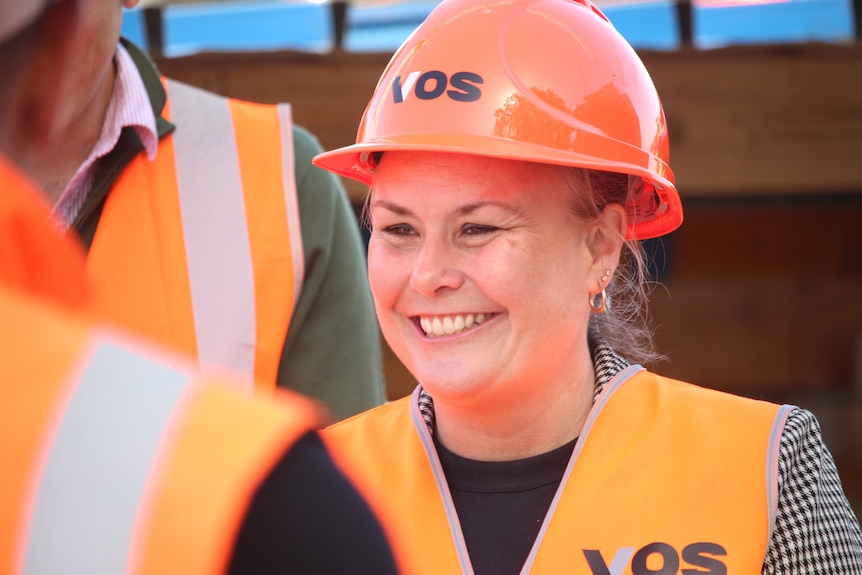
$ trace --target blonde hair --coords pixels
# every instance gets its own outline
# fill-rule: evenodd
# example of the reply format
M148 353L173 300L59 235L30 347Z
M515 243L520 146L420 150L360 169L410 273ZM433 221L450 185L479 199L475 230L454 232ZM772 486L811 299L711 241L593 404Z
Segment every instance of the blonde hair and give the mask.
M603 339L620 355L631 362L645 364L663 358L656 350L648 307L649 291L654 284L649 280L647 269L647 258L641 240L624 240L619 265L614 272L613 279L606 289L607 307L603 313L592 313L589 325L590 339ZM639 185L639 178L619 173L560 166L554 166L572 192L571 208L572 214L578 222L591 223L598 221L605 206L614 203L624 206L633 186Z

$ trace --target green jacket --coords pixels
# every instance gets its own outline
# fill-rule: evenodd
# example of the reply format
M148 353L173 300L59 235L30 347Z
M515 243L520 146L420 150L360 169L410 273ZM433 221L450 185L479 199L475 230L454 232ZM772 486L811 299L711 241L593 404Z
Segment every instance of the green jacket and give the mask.
M293 126L296 183L305 263L305 276L284 345L278 371L277 384L323 400L340 419L380 404L385 400L380 336L368 284L363 244L355 215L339 178L312 165L311 158L323 149L317 139L304 128ZM100 160L92 188L72 226L88 248L92 242L105 200L118 176L135 156L146 152L134 129L125 128L114 150ZM161 116L167 98L157 68L143 52L129 42L122 40L142 78L155 113L159 138L168 136L176 127Z

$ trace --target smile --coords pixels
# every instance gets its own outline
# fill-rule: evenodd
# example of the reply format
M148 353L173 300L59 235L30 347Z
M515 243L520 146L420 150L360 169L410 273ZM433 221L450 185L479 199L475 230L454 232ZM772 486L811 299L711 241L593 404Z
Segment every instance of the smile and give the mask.
M438 337L460 333L471 329L485 321L488 316L482 312L477 314L471 314L447 316L419 317L419 323L421 328L427 337Z

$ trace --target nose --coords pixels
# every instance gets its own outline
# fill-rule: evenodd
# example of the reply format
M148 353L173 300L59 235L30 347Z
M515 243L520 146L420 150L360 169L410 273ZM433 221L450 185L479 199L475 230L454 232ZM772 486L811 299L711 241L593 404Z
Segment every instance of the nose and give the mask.
M410 281L411 287L423 295L430 297L438 294L442 291L458 289L464 282L464 275L461 270L458 253L456 247L451 245L445 238L429 236L424 239L414 261Z

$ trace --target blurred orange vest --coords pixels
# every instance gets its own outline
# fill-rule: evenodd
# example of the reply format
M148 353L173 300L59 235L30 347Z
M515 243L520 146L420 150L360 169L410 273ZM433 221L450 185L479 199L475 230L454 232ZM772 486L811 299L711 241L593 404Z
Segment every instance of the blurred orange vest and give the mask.
M0 155L0 286L5 285L39 298L51 301L67 309L80 309L91 303L91 290L83 274L84 255L80 245L76 242L62 240L49 218L50 208L46 201L26 178ZM0 317L0 330L5 326Z
M81 250L50 227L47 207L25 181L0 159L0 388L0 573L116 573L206 575L224 572L250 498L273 465L298 438L324 421L316 404L286 391L269 400L261 401L219 374L199 379L196 368L138 342L92 325L80 311L88 301Z
M789 408L729 395L657 376L634 365L617 376L599 396L586 423L561 484L522 573L608 575L761 573L776 504L778 438ZM443 472L415 395L405 398L326 428L323 437L333 455L383 519L404 573L410 575L473 572Z
M178 125L174 132L161 140L153 163L141 152L125 167L109 193L87 259L87 273L98 292L99 316L197 357L202 363L230 368L269 388L274 386L282 350L304 273L302 244L294 176L291 107L257 104L227 99L172 80L164 80L169 98L162 116Z

